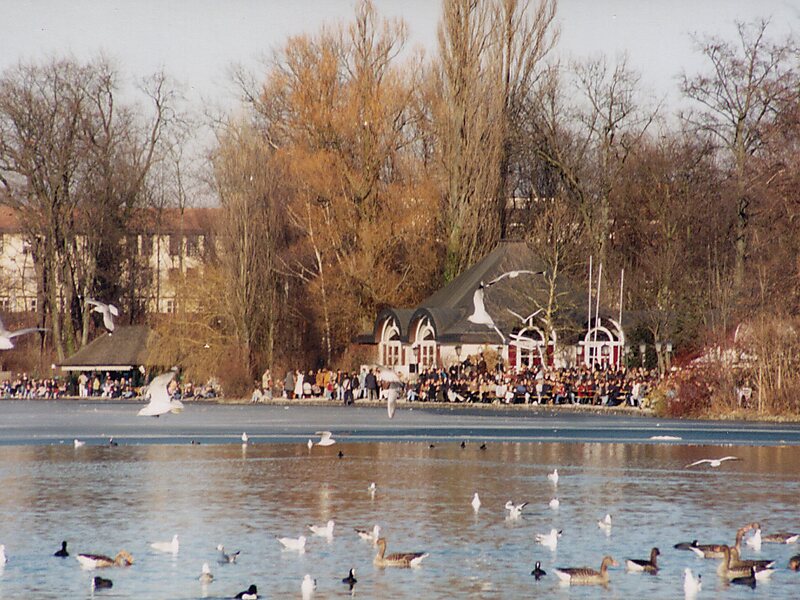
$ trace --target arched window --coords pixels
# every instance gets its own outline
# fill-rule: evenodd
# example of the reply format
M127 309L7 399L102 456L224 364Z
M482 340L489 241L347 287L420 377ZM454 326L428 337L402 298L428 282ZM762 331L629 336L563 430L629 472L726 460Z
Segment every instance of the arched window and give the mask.
M621 329L615 321L608 319L606 323L602 320L589 329L580 344L583 348L583 361L586 366L599 365L605 367L618 367L622 357L625 337Z
M542 358L545 352L544 332L539 327L527 327L520 330L518 334L512 335L513 343L517 348L516 357L516 367L521 368L537 366L542 364Z
M395 319L389 318L384 322L381 333L379 354L382 366L397 366L401 364L401 348L400 331Z
M417 326L415 338L415 345L417 352L418 362L421 367L431 367L436 365L436 357L437 347L435 331L428 317L420 320Z

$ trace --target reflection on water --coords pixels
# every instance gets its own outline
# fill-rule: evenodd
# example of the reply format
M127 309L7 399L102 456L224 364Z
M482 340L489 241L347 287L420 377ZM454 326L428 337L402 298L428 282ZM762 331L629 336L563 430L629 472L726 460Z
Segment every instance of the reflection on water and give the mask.
M797 508L800 447L732 447L580 443L490 443L486 451L471 443L464 450L456 443L412 443L343 443L309 452L305 444L207 445L157 445L108 447L0 446L0 543L4 543L10 560L0 576L0 597L89 598L92 572L82 570L73 558L61 560L51 556L65 538L71 551L111 554L126 548L137 560L132 567L101 572L115 582L112 590L94 595L121 598L168 598L230 597L253 582L270 597L298 597L304 573L318 579L317 599L349 596L348 587L340 582L350 567L356 567L355 595L365 598L511 598L538 594L574 598L681 598L684 566L703 574L703 598L750 598L751 590L726 587L715 574L717 563L671 548L679 541L732 542L737 527L758 519L766 532L799 529ZM661 548L661 571L656 577L613 569L607 590L562 588L552 575L552 566L599 566L602 556L647 558L652 545ZM372 565L373 547L356 537L353 527L370 527L380 523L391 551L428 551L430 555L419 570L377 569ZM789 556L800 551L797 546L765 544L758 557L777 558L780 569L764 587L772 597L791 597L798 587L798 574L785 570ZM305 555L284 551L274 537L307 534L306 524L324 524L329 518L337 521L333 541L309 536ZM717 468L684 469L693 460L730 454L743 458ZM170 540L174 533L181 535L180 553L175 557L151 551L149 542ZM534 534L556 528L564 531L555 552L534 543ZM222 542L229 551L242 550L238 565L217 565L216 545ZM507 520L503 506L507 500L530 502L521 520ZM204 590L197 579L203 562L210 562L216 579ZM595 523L608 512L614 519L608 537ZM537 583L530 575L536 559L549 574ZM557 466L561 477L556 489L545 477ZM483 505L476 515L469 503L477 490ZM561 500L558 511L547 506L553 496ZM379 488L373 498L367 488L374 480Z

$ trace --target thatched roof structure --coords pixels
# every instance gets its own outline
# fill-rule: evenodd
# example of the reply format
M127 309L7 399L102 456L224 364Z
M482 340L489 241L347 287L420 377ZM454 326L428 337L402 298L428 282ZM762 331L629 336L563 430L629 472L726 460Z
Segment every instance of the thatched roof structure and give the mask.
M126 371L147 365L147 357L148 339L154 334L148 326L143 325L117 327L112 334L104 333L58 365L64 370L69 371Z

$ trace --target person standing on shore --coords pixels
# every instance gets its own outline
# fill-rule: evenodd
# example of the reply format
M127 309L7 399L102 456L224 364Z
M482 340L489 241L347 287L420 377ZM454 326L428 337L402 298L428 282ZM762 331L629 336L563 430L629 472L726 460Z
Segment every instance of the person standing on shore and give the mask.
M369 400L373 400L377 399L378 395L378 387L377 380L374 373L373 369L370 369L365 377L365 385L367 392L367 397Z
M273 395L272 390L273 386L273 382L271 374L268 367L263 374L261 380L261 386L263 395L266 400L272 400Z
M290 368L286 374L284 382L284 397L288 399L292 399L295 385L295 380L294 373Z
M294 395L295 399L302 399L304 390L304 375L302 371L298 370L295 375L295 380Z

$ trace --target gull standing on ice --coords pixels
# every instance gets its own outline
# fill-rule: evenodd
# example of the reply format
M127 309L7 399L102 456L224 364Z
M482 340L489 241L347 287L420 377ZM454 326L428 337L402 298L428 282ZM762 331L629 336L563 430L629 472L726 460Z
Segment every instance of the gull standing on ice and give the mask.
M303 600L307 600L312 597L316 588L316 580L312 578L310 574L306 574L302 582L301 587L301 592Z
M299 538L291 538L285 537L277 538L279 542L283 545L284 549L297 551L301 553L305 552L306 537L301 535Z
M557 485L558 484L559 476L557 469L554 469L553 473L548 474L547 477L553 484L553 485Z
M229 554L225 553L225 547L220 543L217 547L217 549L220 554L218 561L221 564L230 564L235 563L241 551L237 551Z
M308 446L309 451L312 450L313 446L314 445L312 440L310 438L307 443L307 448Z
M525 502L519 504L515 504L510 500L505 503L505 508L509 513L509 519L517 519L521 516L523 508L529 503Z
M157 417L163 414L170 413L176 414L181 412L184 408L183 402L171 398L168 390L168 386L175 376L178 367L173 367L173 369L154 378L147 387L147 395L150 399L148 404L137 413L138 416L148 416Z
M612 519L610 514L606 514L604 518L597 522L598 527L605 531L607 535L611 532Z
M209 563L205 562L202 566L202 570L200 575L198 578L201 583L206 584L213 582L214 577L210 570Z
M160 552L176 554L179 552L179 543L178 534L175 534L170 542L156 542L151 544L150 547Z
M78 439L74 439L74 446L75 448L79 448L85 446L85 442Z
M481 501L477 492L475 492L471 502L471 504L473 508L476 513L479 511L481 505Z
M553 498L549 503L549 508L556 510L560 507L560 502L558 498Z
M103 314L103 322L105 327L110 333L114 331L115 327L114 321L114 317L119 316L119 312L116 306L109 303L105 303L92 299L86 299L86 305L94 306L93 311Z
M699 575L695 578L690 568L684 568L684 591L686 598L693 598L702 588L701 576Z
M0 350L14 349L14 344L12 340L17 337L30 333L40 331L48 331L43 328L26 328L12 332L7 330L1 319L0 321Z
M376 493L377 487L375 482L373 482L368 486L368 490L370 494L372 499L374 499Z
M746 539L745 542L747 546L753 548L756 552L760 552L762 544L762 537L760 528L756 528L754 534Z
M314 434L320 436L320 441L317 442L316 445L323 446L330 446L336 443L336 441L332 437L333 434L329 431L319 431Z
M558 542L558 538L561 537L562 531L554 528L547 534L535 534L535 541L540 544L546 546L552 550L555 551Z
M355 530L361 539L367 541L372 541L374 544L380 537L380 533L381 529L379 525L375 524L372 530L369 530L357 528Z
M334 520L328 520L325 526L307 525L308 529L312 532L313 535L328 538L329 540L333 537L333 533L335 525Z

